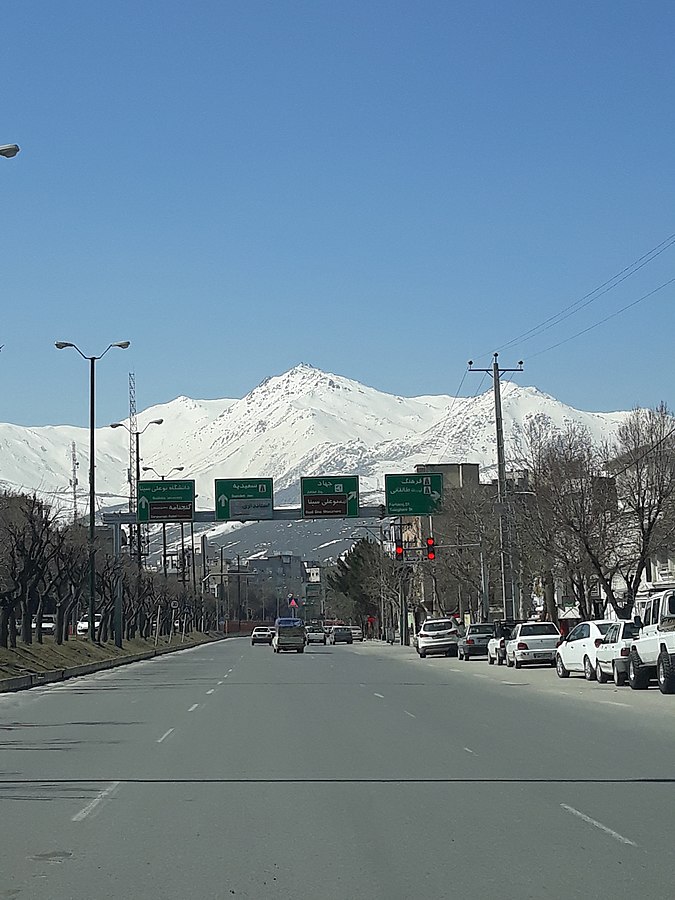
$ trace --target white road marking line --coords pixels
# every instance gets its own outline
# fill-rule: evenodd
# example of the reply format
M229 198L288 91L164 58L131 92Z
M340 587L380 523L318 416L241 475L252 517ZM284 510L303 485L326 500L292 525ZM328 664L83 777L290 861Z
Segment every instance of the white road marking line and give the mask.
M462 748L468 753L473 754L474 754L474 751L467 747Z
M408 711L404 709L404 713L410 717L415 718L416 718L416 716Z
M514 686L518 686L522 684L521 682L515 682L502 680L501 683L505 685Z
M381 694L375 692L374 695L375 696L379 698L384 699L384 696Z
M224 675L223 678L227 678L229 674L230 673L228 673Z
M625 703L617 701L598 699L595 701L603 704L607 704L621 707L630 708L630 704Z
M470 673L474 676L473 677L486 678L490 677L489 676L485 674L479 673Z
M359 685L361 688L365 687L365 684L364 683L360 683Z
M224 682L222 681L218 681L217 684L219 686L223 684Z
M114 781L107 788L99 792L99 794L91 801L85 807L72 817L72 821L77 822L81 821L91 814L103 801L109 797L112 793L121 783L120 781Z
M157 743L162 743L174 730L174 728L171 728L163 734L157 741Z
M228 674L232 672L233 670L231 667L228 671Z
M211 689L206 692L207 695L211 695L213 694L215 689Z
M198 703L194 703L188 710L188 712L191 712L195 710L199 705Z
M565 810L576 816L591 825L592 825L620 842L632 846L637 846L634 842L596 820L566 804L562 803L559 805Z

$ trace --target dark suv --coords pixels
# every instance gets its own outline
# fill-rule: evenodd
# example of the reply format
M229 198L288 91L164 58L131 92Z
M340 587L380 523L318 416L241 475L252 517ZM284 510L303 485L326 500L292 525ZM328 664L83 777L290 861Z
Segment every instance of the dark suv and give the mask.
M487 649L488 643L494 632L493 623L482 623L480 624L472 624L467 627L466 632L460 639L458 646L458 655L459 659L467 660L474 656L487 654Z

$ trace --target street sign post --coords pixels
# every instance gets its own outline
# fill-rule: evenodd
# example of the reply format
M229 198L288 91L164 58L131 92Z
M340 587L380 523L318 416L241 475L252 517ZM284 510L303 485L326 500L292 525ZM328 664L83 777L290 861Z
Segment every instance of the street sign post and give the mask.
M192 521L194 517L195 495L195 480L180 480L138 481L137 486L137 523L158 522L179 522Z
M442 498L443 488L443 476L439 473L416 473L405 475L385 475L385 484L386 506L387 515L405 516L432 515L437 511Z
M252 479L242 478L240 479L215 479L215 508L217 521L255 521L273 519L273 478L256 478Z
M301 498L302 514L304 518L355 517L359 516L359 476L349 476L323 477L301 477Z

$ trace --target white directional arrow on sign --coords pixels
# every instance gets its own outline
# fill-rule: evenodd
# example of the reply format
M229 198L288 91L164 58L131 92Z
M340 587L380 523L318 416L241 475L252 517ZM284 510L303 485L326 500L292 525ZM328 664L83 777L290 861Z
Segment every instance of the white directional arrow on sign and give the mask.
M355 500L357 498L357 494L354 490L354 492L350 492L347 496L347 501Z
M218 500L218 504L222 507L226 506L228 502L228 498L223 495L221 495Z
M143 509L147 509L149 505L149 502L145 496L142 496L138 501L138 506Z
M435 491L433 491L430 495L433 499L434 501L438 501L441 497L441 494Z

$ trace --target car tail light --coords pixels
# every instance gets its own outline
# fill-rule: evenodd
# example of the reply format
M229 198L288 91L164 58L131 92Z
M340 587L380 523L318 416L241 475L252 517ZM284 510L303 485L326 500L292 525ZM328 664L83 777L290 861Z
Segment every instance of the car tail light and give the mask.
M524 642L518 642L517 646L517 650L527 650L529 649L528 645Z
M466 644L471 645L472 645L475 643L473 639L471 638L467 638L466 643Z
M503 637L500 641L499 645L500 649L506 648L505 647L505 640Z
M594 642L596 648L599 648L603 643L603 638L596 638Z
M628 647L623 647L620 652L621 657L629 657L630 655L630 648Z

